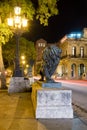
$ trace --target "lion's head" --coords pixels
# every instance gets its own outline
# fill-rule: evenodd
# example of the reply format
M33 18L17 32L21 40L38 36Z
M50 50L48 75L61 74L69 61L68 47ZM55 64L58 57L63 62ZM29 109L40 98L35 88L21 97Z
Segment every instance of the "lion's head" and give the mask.
M43 68L44 72L47 82L53 82L53 79L52 81L51 77L56 69L57 65L58 66L60 59L61 51L62 53L61 49L60 49L56 46L55 45L51 45L51 46L45 48L45 50L43 52Z

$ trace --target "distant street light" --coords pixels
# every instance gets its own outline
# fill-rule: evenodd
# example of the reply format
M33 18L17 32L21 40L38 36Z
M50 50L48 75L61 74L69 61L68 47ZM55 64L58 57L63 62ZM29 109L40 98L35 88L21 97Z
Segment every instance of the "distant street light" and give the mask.
M19 39L21 35L24 31L24 30L27 26L27 21L28 21L25 17L25 15L22 19L21 12L21 8L17 6L17 7L14 8L14 16L9 18L8 19L8 26L10 26L13 31L15 35L16 41L16 48L15 63L15 67L13 75L13 77L22 77L23 76L22 71L20 68L19 53Z
M22 62L24 59L25 61L25 56L23 54L21 57Z

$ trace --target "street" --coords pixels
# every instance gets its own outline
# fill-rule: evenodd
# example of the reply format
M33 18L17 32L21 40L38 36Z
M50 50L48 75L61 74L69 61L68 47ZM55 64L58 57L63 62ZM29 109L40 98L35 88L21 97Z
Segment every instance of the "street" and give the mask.
M86 112L87 110L87 99L86 101L87 95L87 80L63 80L58 79L54 80L57 82L61 82L62 83L62 87L64 87L64 88L72 90L72 101L74 105L75 103L75 105L80 107L80 108L85 110ZM33 77L38 80L40 79L37 77ZM9 83L9 80L8 81Z
M36 120L35 117L35 115L31 100L31 94L30 92L24 93L22 93L8 94L7 90L1 90L0 93L0 130L12 130L16 129L17 130L21 130L25 129L26 130L30 129L35 130L53 130L86 130L87 128L87 112L82 116L78 116L77 113L77 107L75 108L74 109L74 118L72 119L40 119ZM71 88L71 86L74 88L75 91L75 94L73 90L73 94L71 95L75 95L76 92L79 93L78 91L82 91L84 93L87 88L86 86L84 89L84 91L82 87L80 88L83 90L75 90L75 86L76 85L71 85L67 85L67 89L72 89ZM68 82L67 81L63 81L61 80L63 86L64 82ZM79 109L78 107L79 113L80 112L82 112ZM61 81L56 81L59 82ZM68 87L69 86L70 86L70 88ZM75 103L77 100L76 98L76 100ZM82 118L85 117L84 119ZM84 82L83 84L85 84ZM74 96L72 97L74 98ZM74 101L74 99L72 100ZM82 95L83 97L83 94Z
M87 124L82 120L75 114L73 119L38 119L38 121L35 117L35 115L31 100L31 93L27 92L28 93L20 93L8 94L7 90L1 90L0 93L0 130L87 130Z
M56 80L56 82L61 82L63 87L65 87L72 90L72 100L74 104L81 107L82 109L87 110L87 99L86 101L87 95L87 81L77 80Z
M57 82L61 82L62 83L62 87L64 87L64 88L72 90L72 102L74 110L74 111L79 117L83 122L85 122L86 125L87 123L87 81L86 80L82 81L84 80L54 80Z
M77 107L78 106L86 111L87 111L87 99L86 101L87 97L87 80L67 80L55 79L55 82L61 82L62 83L62 87L64 87L64 88L72 90L72 99L73 105L74 103ZM34 78L38 80L40 79L36 77L35 77Z

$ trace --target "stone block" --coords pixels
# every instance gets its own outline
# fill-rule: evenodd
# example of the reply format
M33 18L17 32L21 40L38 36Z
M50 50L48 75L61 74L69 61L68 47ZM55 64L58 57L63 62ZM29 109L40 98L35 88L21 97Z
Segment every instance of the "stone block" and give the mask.
M71 90L56 90L58 89L54 90L53 89L47 90L48 89L44 90L38 90L37 93L37 101L36 114L36 118L73 118L73 114L72 103L72 94Z
M45 107L37 107L36 112L36 117L37 119L42 118L49 119L53 118L52 119L56 118L54 119L61 118L73 118L73 111L71 106L58 106L56 107L52 106L48 107L44 106Z
M71 90L60 90L54 89L56 90L49 89L51 90L38 90L37 93L37 107L40 106L44 106L42 107L47 106L56 106L54 107L59 106L61 105L62 106L70 106L72 101L71 98L72 100L72 94Z
M27 80L24 79L24 77L12 77L10 81L10 83L8 89L8 93L22 92L28 91L28 90L30 87L30 82L27 78Z

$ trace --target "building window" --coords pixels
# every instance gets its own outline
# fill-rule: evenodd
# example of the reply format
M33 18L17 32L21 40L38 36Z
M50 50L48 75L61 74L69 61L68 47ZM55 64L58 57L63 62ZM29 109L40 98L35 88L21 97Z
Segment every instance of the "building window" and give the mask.
M72 55L75 56L76 56L76 47L74 45L72 48Z
M85 71L85 69L84 64L80 64L79 71L79 76L83 76L82 75Z
M71 77L75 77L76 69L76 64L72 64L71 67Z
M84 57L84 47L80 47L80 53L81 57Z
M45 43L38 43L38 47L45 47Z
M38 43L38 47L40 47L40 43Z
M66 51L66 57L67 55L67 49Z
M43 47L45 47L45 43L43 43Z

